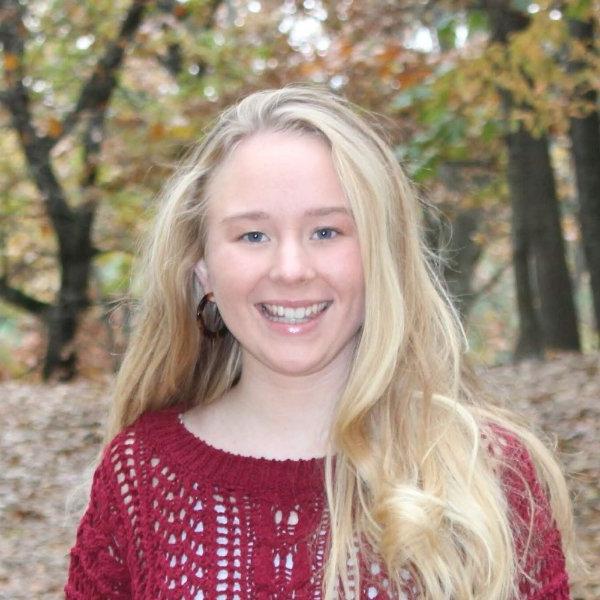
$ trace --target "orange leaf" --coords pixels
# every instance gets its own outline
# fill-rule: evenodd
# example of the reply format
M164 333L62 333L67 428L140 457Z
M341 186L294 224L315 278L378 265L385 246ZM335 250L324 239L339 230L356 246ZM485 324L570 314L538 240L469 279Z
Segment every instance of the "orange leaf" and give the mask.
M62 124L58 119L53 117L48 120L47 125L47 133L49 137L55 138L61 135L63 129Z
M402 53L403 49L397 46L387 46L376 53L376 57L379 62L384 63L388 63L396 60Z
M322 67L316 60L311 62L307 62L301 63L299 70L303 76L311 76L322 71Z
M396 76L396 82L402 86L409 86L420 83L427 77L431 74L431 70L427 68L421 67L416 67L418 68L407 69L397 75Z
M154 123L150 128L149 136L153 140L161 140L164 136L166 131L164 125L161 123Z
M19 65L19 57L15 54L9 53L5 53L4 58L4 68L8 71L12 71L17 69Z
M174 8L173 10L173 14L176 18L181 19L185 18L187 16L188 12L187 8L186 7L181 5L182 4L177 4Z

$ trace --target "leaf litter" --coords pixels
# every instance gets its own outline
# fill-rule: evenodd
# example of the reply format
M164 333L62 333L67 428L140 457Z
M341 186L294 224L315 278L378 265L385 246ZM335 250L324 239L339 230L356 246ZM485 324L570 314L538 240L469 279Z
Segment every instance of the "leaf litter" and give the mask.
M87 491L95 459L100 451L104 424L113 380L109 376L96 379L46 385L11 381L0 382L0 420L3 424L0 437L0 522L0 600L32 599L55 600L62 597L68 566L68 552L74 542L77 524L85 506ZM555 443L558 458L564 467L573 500L579 551L592 567L592 573L571 575L573 600L592 600L600 598L600 463L600 354L559 353L543 362L533 360L514 365L478 369L492 392L504 400L506 406L521 413L535 427Z

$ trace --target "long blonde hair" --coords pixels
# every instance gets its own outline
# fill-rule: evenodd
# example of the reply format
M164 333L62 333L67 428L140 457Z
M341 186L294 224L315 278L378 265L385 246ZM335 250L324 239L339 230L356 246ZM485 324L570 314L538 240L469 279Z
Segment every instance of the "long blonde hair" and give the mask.
M505 600L515 594L519 568L505 494L482 438L494 439L496 425L516 436L530 453L547 490L566 546L570 543L572 527L568 494L560 469L543 444L509 414L486 401L465 359L467 341L458 316L437 274L434 258L425 244L419 201L390 148L373 123L344 100L323 89L300 85L254 93L226 110L186 158L164 189L154 227L141 250L137 283L143 291L134 331L117 378L107 441L145 412L180 403L191 406L214 401L234 385L242 367L239 344L231 335L208 345L196 329L195 310L202 293L192 268L203 255L206 230L206 186L215 170L243 138L262 131L300 132L318 136L330 146L333 161L354 216L361 246L365 280L365 317L348 382L337 406L329 443L336 453L334 470L331 454L325 461L325 486L330 524L330 545L323 578L324 598L335 598L340 580L346 595L360 584L357 570L352 584L348 567L357 551L381 559L398 594L408 569L424 597Z

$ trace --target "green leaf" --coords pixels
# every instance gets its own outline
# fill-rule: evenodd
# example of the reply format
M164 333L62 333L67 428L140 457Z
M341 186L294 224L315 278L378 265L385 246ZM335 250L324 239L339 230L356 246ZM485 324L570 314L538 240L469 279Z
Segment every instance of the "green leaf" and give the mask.
M513 9L524 12L528 12L527 11L529 7L532 2L529 0L511 0L510 4Z
M454 18L449 18L444 20L436 27L437 37L441 47L447 49L456 47L456 29L457 23Z
M484 125L481 132L481 136L484 141L489 142L496 138L500 134L500 130L499 123L495 121L487 121Z
M571 0L566 6L564 10L566 16L570 19L579 20L583 21L588 19L591 15L590 9L591 7L591 0Z
M479 32L485 31L489 30L487 14L483 11L479 10L470 10L467 15L467 24L469 35Z
M123 252L113 252L100 257L96 262L96 267L102 295L107 296L117 293L123 293L129 282L129 276L131 268L132 257L128 254Z
M402 91L394 98L391 105L392 109L401 111L411 107L420 102L429 99L432 95L432 91L430 86L418 85Z

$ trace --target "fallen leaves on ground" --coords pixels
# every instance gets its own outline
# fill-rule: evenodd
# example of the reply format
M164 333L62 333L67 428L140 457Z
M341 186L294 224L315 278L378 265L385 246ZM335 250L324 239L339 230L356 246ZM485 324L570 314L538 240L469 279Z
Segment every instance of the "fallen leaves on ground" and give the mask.
M82 380L69 384L38 385L12 381L0 383L0 418L2 425L0 444L0 526L3 534L0 538L0 598L8 600L35 599L53 600L62 598L68 563L68 552L73 543L89 480L86 478L100 449L104 421L108 404L111 378L101 381ZM573 497L579 544L582 555L595 567L600 553L600 355L561 354L545 362L527 361L515 366L496 367L482 372L493 392L505 398L507 405L523 414L542 431L555 437ZM597 570L588 577L577 575L572 578L573 600L592 600L600 597L600 574ZM66 499L72 500L74 508L66 510Z
M593 572L586 574L582 572L572 574L572 600L598 600L600 596L600 482L600 355L596 353L585 355L574 353L562 353L544 362L530 360L511 366L496 367L485 371L484 376L494 394L504 400L506 406L526 417L531 426L540 433L545 434L544 438L554 446L556 456L564 468L574 507L576 547Z

